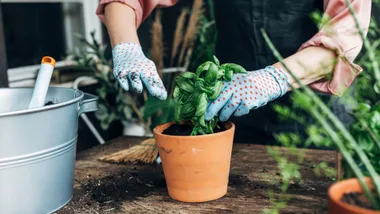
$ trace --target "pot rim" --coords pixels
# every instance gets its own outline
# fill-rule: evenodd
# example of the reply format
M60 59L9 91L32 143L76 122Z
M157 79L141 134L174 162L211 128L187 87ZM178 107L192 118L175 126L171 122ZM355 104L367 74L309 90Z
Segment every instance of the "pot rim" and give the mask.
M80 93L79 96L75 97L72 99L68 101L51 105L30 109L26 109L14 111L0 113L0 117L10 116L26 114L38 112L48 110L59 108L63 106L66 106L80 101L84 97L84 93L80 90L76 89L57 87L48 87L50 88L62 90L72 91L74 92L74 96L78 93ZM33 90L33 88L27 87L16 87L14 88L1 88L0 91L3 90Z
M166 125L170 125L167 127L169 127L174 124L176 124L176 122L169 122L161 124L156 126L153 130L154 135L169 138L175 138L192 139L196 139L215 136L216 137L221 136L228 132L234 132L235 126L233 122L228 121L223 123L224 124L229 124L230 126L228 129L217 133L203 135L191 136L182 136L168 135L161 133L163 132L158 132L158 128Z
M332 184L328 190L328 194L329 200L339 206L344 207L348 210L352 212L358 213L375 214L379 214L380 212L380 211L371 210L342 202L341 200L342 196L341 197L339 193L338 195L340 196L334 196L335 194L333 193L338 192L342 192L342 195L347 192L349 192L353 188L350 188L350 187L359 185L361 189L360 183L357 178L350 178L341 181L335 182L337 183ZM366 183L371 183L372 179L369 177L365 177L364 179ZM338 188L342 186L346 186L345 191L339 190L341 189ZM362 192L362 190L360 191L351 191L352 192Z

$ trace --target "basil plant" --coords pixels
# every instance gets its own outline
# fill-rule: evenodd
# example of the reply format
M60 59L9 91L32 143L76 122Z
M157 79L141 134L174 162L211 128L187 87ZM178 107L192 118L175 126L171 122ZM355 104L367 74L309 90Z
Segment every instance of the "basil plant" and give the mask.
M246 73L246 70L242 66L232 63L220 64L219 60L214 55L214 62L210 61L205 62L198 67L195 73L193 72L185 72L176 78L175 81L176 86L173 95L177 101L177 105L175 111L175 121L179 124L182 122L190 123L193 128L190 136L212 134L217 126L218 122L218 115L217 115L209 121L205 121L204 117L208 104L217 98L221 93L223 85L223 81L231 81L234 73Z

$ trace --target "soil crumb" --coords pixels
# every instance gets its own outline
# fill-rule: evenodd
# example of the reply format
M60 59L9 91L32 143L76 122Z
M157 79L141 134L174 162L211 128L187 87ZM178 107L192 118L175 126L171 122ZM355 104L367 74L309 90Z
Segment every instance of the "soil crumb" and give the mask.
M364 194L365 193L352 192L350 193L345 193L342 198L341 201L345 202L345 203L363 208L369 209L371 210L375 210L373 206Z
M88 176L89 180L80 183L81 187L77 190L69 204L55 213L57 214L76 214L81 213L85 214L102 213L124 213L122 206L123 202L137 200L140 198L151 196L168 196L164 175L153 170L148 172L122 172L116 175L111 175L98 179Z
M190 136L191 133L193 128L191 126L183 124L177 125L179 124L173 124L165 130L164 129L163 134L167 135L182 136ZM216 133L221 132L226 130L225 126L221 123L218 123L217 127L214 129L214 133ZM197 134L200 135L202 134Z
M121 174L117 175L108 176L101 179L91 179L86 183L82 185L85 190L90 194L92 199L99 203L112 204L112 207L117 207L124 201L129 201L134 200L140 197L144 197L152 194L153 191L158 194L166 194L166 184L164 176L158 176L157 173L142 173L126 172Z
M55 104L55 103L51 101L47 101L49 102L45 103L45 106L47 106Z
M269 187L266 185L264 185L250 180L247 176L243 175L239 175L231 174L229 176L229 186L239 188L237 187L242 187L250 189L266 189Z

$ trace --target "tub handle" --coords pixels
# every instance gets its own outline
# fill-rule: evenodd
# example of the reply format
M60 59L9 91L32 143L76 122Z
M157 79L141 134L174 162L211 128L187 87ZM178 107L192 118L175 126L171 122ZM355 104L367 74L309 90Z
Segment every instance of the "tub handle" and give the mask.
M80 102L79 105L78 116L79 116L84 113L89 112L93 112L98 110L98 103L99 97L86 93L84 93L84 97L83 98Z

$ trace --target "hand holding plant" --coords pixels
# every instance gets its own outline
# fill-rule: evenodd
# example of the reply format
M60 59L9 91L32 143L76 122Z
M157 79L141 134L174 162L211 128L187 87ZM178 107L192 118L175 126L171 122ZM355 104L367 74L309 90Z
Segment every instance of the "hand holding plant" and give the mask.
M214 130L218 122L218 117L216 116L206 121L205 119L205 115L207 107L212 101L218 98L223 88L223 82L230 82L233 78L233 74L239 74L246 73L245 69L239 65L232 63L226 63L221 65L216 57L214 57L214 62L208 61L202 64L197 68L196 73L190 72L186 72L176 78L176 85L173 96L178 102L175 112L175 119L177 123L186 122L190 122L193 129L191 135L204 134L209 134L214 133Z
M249 113L250 109L256 109L265 105L269 102L285 94L288 90L288 78L284 72L279 69L272 66L267 66L266 68L255 71L244 73L246 74L238 74L234 75L231 82L223 82L223 87L222 91L217 99L211 103L206 112L205 119L208 120L212 119L221 109L220 117L219 119L223 122L227 121L234 112L234 116L241 116Z

